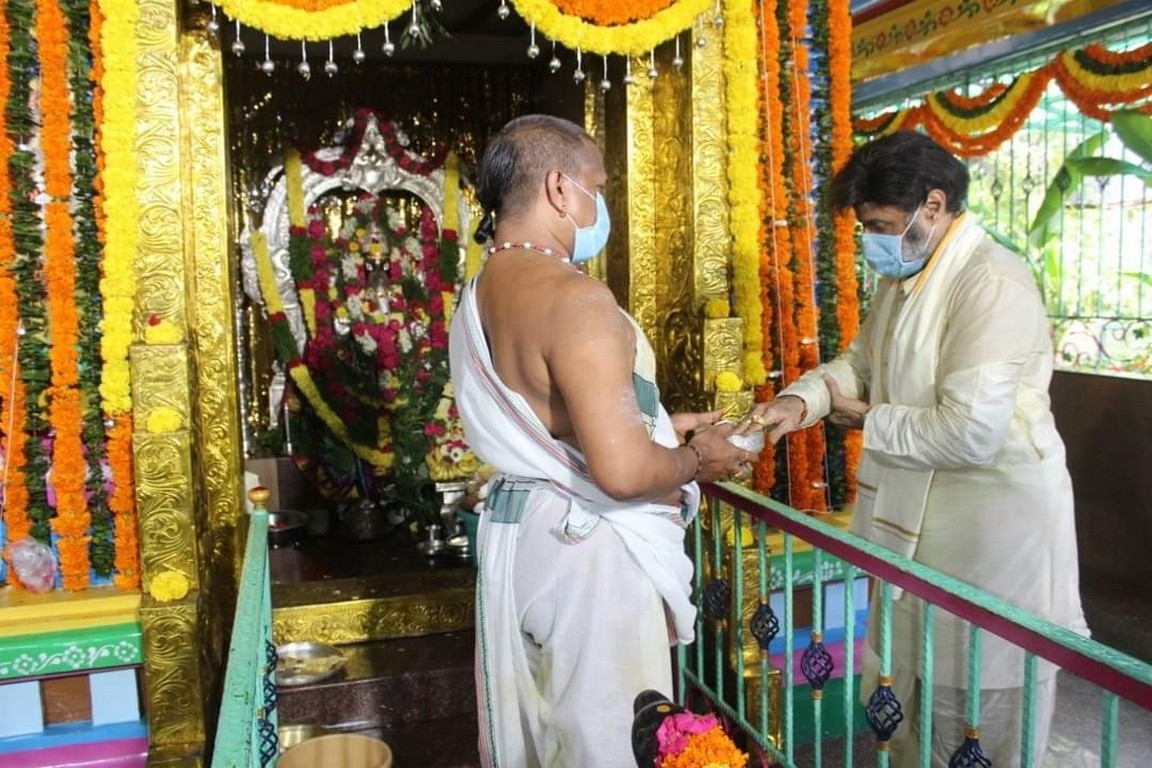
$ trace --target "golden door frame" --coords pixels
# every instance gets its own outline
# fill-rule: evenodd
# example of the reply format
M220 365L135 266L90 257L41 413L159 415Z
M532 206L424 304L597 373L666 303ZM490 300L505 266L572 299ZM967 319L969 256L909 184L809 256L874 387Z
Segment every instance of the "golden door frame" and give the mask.
M237 543L244 505L236 315L238 252L232 211L222 56L217 37L206 32L206 7L177 0L140 0L135 36L138 77L136 88L138 248L134 269L138 287L131 358L136 429L134 446L144 585L140 614L143 632L151 765L202 765L214 730L240 563ZM726 114L715 106L724 103L721 35L707 24L705 46L690 46L689 62L676 69L668 45L656 52L660 76L602 94L593 86L586 87L587 127L600 143L612 172L612 215L618 234L604 265L594 266L649 335L657 351L666 404L677 410L746 404L752 393L735 393L722 402L705 388L715 370L739 369L740 320L704 320L701 308L708 299L727 296L729 251ZM183 600L159 603L146 593L153 577L166 569L187 574L193 587ZM143 318L160 317L182 329L185 341L174 344L145 344ZM180 413L187 430L149 434L143 416L160 403ZM632 68L644 72L648 62L636 60Z

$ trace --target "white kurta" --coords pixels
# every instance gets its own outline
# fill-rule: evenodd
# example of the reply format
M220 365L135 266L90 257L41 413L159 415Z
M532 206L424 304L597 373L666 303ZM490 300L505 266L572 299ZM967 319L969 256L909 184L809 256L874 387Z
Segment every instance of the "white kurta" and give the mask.
M1072 491L1063 444L1055 428L1048 392L1053 362L1049 323L1035 283L1024 262L989 238L970 213L957 220L923 272L905 281L882 280L859 334L844 354L804 376L780 394L801 396L808 407L807 424L827 416L831 399L820 374L832 374L844 395L869 401L853 522L853 531L928 566L982 588L1033 613L1087 634L1080 603ZM938 614L934 683L957 688L967 688L967 624L948 614ZM920 600L904 593L894 602L893 672L915 674L918 669ZM1022 685L1024 652L985 632L981 688L996 689ZM1055 669L1044 664L1040 679L1050 678Z

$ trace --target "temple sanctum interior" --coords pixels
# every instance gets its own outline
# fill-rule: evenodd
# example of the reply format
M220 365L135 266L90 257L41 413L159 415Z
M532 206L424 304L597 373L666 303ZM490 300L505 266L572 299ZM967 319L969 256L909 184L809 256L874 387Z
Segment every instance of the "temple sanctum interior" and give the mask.
M1025 691L1011 712L1018 765L1053 768L1146 766L1152 738L1152 230L1152 6L1144 0L634 0L0 0L0 766L463 768L500 765L486 722L485 530L503 515L493 496L515 474L473 451L449 346L470 284L505 244L474 236L489 216L480 182L483 153L514 118L545 113L581 127L604 161L608 244L575 268L605 285L652 347L660 409L743 423L868 344L869 320L913 300L959 236L924 234L912 206L900 249L921 237L929 267L896 283L867 256L866 241L889 236L864 217L870 197L840 211L832 182L862 147L915 131L960 161L969 178L962 209L1037 295L1045 392L1012 388L1012 434L1025 428L1019 407L1051 412L1072 485L1057 492L1074 515L1071 554L1036 566L1032 539L1002 545L1009 519L977 539L988 571L1013 571L1019 583L1077 582L1087 628L1034 611L993 588L863 532L900 500L868 480L882 453L873 420L900 398L875 391L854 425L837 418L837 392L804 404L801 428L754 452L745 472L708 481L694 445L700 509L680 522L694 639L670 648L673 687L661 705L693 717L743 761L678 754L630 711L618 724L641 766L989 766L993 730L980 694ZM938 650L953 625L964 626L956 732L932 730L946 715L930 692L953 661ZM965 520L1029 515L987 492L960 501ZM946 463L914 490L930 507L960 470ZM987 670L999 647L1010 647L1018 684L989 684ZM916 601L917 638L893 645L906 597ZM1003 351L1029 332L982 314ZM943 377L916 391L934 405L956 395ZM1035 705L1049 667L1055 691L1049 723ZM914 758L898 745L911 729L933 731ZM535 478L580 507L580 494L544 474ZM976 463L991 474L1015 468L1001 453ZM935 337L908 343L936 366ZM898 669L914 670L915 694L892 683ZM941 337L970 330L945 318Z

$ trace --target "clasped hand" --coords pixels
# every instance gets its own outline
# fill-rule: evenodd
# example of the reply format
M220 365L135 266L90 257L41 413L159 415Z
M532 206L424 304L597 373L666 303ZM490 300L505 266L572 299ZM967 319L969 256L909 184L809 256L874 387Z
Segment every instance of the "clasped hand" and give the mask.
M805 402L799 396L785 395L768 402L757 404L744 420L769 430L766 437L774 445L786 435L799 429L805 420L807 413ZM870 408L867 402L844 395L833 377L826 374L822 376L830 396L830 410L828 416L829 421L841 427L859 429L863 428L865 418Z
M673 426L681 443L692 442L700 458L700 465L695 479L706 482L718 480L751 477L752 463L759 455L732 444L728 439L731 435L750 431L750 425L743 423L738 425L727 421L721 421L723 411L718 410L705 413L678 413L671 416Z

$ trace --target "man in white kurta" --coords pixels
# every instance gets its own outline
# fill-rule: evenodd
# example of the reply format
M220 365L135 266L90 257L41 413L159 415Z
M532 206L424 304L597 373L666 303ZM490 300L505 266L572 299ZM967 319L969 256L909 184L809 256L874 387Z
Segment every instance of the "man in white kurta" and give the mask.
M829 416L834 423L864 429L852 525L854 532L935 569L979 587L1033 613L1086 634L1080 602L1072 490L1062 441L1055 428L1048 392L1054 359L1047 317L1032 275L1021 258L997 244L963 207L968 179L965 167L925 135L902 132L861 147L837 177L831 193L840 207L853 207L864 229L865 257L881 275L869 315L846 352L787 387L760 414L775 426L773 439ZM999 637L983 632L980 743L996 767L1019 766L1024 653ZM934 652L932 766L944 766L964 738L968 668L968 624L938 611ZM921 600L903 592L893 603L892 685L906 715L891 742L895 767L919 765L919 663ZM1055 667L1044 662L1038 675L1036 753L1042 757L1055 697ZM877 622L870 622L862 694L866 698L877 685Z
M481 759L486 768L632 768L635 764L630 741L633 699L647 688L671 694L670 641L691 642L695 613L690 597L691 562L684 553L684 528L699 504L696 480L713 480L747 470L752 455L727 442L732 425L698 429L720 417L718 413L669 416L659 404L653 352L635 323L619 309L609 289L573 266L599 252L608 238L608 214L602 190L608 180L600 153L584 131L569 122L545 116L525 116L507 125L487 148L478 172L477 197L487 212L482 228L495 243L480 274L465 287L449 335L452 376L468 443L478 456L496 469L478 530L477 677Z

